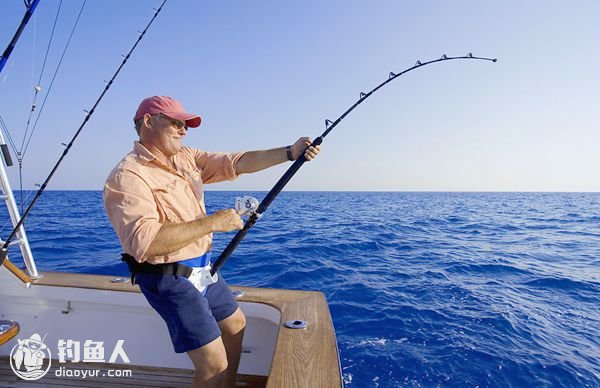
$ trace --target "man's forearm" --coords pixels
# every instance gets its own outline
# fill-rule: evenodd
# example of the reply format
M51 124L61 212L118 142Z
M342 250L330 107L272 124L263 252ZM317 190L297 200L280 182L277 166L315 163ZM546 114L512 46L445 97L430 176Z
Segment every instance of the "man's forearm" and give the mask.
M236 172L239 174L256 172L288 161L286 147L277 148L268 150L246 152L238 161L236 165Z
M208 217L202 219L178 224L163 224L147 251L146 254L147 257L165 255L174 252L187 246L200 238L213 232L212 220Z
M146 257L165 255L176 251L213 232L228 232L242 229L243 225L242 220L234 209L222 209L209 216L188 222L176 224L163 224L146 252Z

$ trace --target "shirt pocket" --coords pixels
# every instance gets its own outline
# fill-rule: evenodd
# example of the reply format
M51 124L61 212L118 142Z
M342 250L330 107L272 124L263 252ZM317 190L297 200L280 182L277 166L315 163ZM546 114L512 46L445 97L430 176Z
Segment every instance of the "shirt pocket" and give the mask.
M178 223L183 221L182 213L180 208L182 202L186 201L183 192L185 183L178 179L176 179L166 184L152 189L153 195L156 201L157 207L161 216L161 221L167 220L171 223Z
M189 171L185 174L189 182L191 190L193 189L194 194L203 214L205 213L203 205L204 201L204 193L202 175L201 171L196 169L192 169L194 170Z

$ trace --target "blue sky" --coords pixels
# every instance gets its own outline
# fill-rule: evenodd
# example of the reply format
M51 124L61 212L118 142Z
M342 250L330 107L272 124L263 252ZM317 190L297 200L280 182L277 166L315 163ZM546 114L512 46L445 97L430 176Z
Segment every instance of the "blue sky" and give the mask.
M136 136L130 120L141 99L154 94L171 95L181 100L188 110L203 116L203 126L189 131L186 144L208 150L252 150L286 145L303 135L315 137L324 131L324 119L335 119L356 101L361 91L368 91L385 79L390 71L398 72L421 60L467 54L497 57L499 62L453 61L424 67L395 80L356 109L326 139L321 157L302 168L286 188L293 190L580 191L600 191L600 183L594 167L600 165L600 109L600 56L599 1L490 1L314 1L292 2L266 1L199 1L169 0L137 51L128 62L49 185L49 189L100 189L113 166L129 151ZM25 157L23 175L26 189L42 182L81 122L118 65L161 1L88 0ZM0 77L0 114L20 144L59 0L43 0ZM38 99L40 107L82 1L64 1ZM286 165L207 188L218 190L269 190L285 170ZM23 0L0 1L0 46L3 51L24 14ZM14 189L18 186L18 169L8 169Z

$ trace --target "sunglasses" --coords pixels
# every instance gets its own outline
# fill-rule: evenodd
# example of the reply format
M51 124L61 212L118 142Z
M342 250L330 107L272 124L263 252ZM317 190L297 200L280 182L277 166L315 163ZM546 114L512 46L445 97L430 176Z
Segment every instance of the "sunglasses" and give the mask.
M178 130L185 129L187 130L187 125L184 123L178 120L173 119L167 116L162 114L159 114L155 116L157 116L164 119L169 121L170 125L174 127Z

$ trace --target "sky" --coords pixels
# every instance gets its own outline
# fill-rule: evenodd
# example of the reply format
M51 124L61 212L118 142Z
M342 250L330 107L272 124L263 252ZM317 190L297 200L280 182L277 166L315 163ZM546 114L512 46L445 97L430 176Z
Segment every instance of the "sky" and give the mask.
M600 191L600 182L593 166L600 166L600 108L600 59L599 1L353 1L211 1L169 0L97 109L47 187L52 190L100 190L111 169L131 149L136 136L131 119L141 99L153 95L170 95L180 100L188 111L202 115L202 127L189 130L185 144L209 151L239 151L274 148L290 144L302 136L318 137L325 129L324 119L335 120L364 93L386 80L390 71L397 73L421 61L468 54L498 58L497 64L485 61L450 61L425 66L400 77L374 94L341 122L324 141L320 157L304 166L289 183L286 190L435 191ZM138 36L162 1L88 0L50 92L49 86L83 0L64 0L40 86L33 122L47 94L47 99L23 161L23 187L29 189L43 182L85 117L84 109L90 109ZM42 0L0 77L0 113L19 149L60 0ZM207 190L269 190L290 164L285 164L235 180L212 185ZM0 50L7 46L25 11L23 0L1 0ZM16 166L7 168L13 189L19 188L19 170Z

